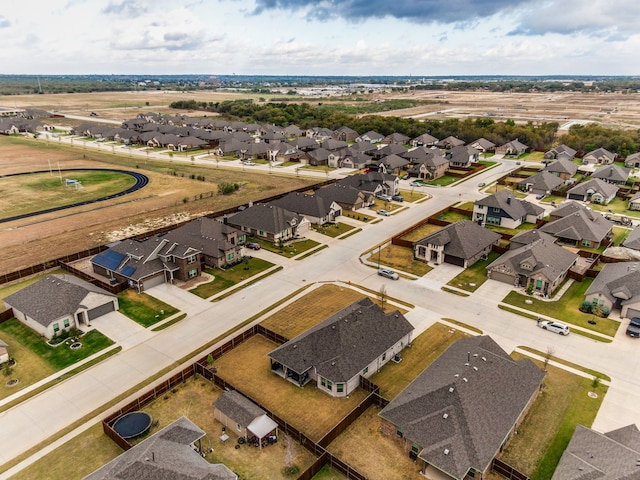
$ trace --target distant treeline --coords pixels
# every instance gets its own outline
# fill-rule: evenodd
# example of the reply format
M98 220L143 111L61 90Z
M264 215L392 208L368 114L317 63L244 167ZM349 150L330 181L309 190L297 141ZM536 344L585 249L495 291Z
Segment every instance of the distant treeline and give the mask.
M360 133L364 133L370 130L386 135L397 132L414 138L426 132L440 140L452 135L468 143L482 137L498 145L517 139L531 148L537 150L549 149L559 143L556 135L559 125L555 122L519 125L512 120L496 123L492 118L431 120L419 121L411 118L387 117L372 115L358 117L344 112L332 105L314 105L307 103L255 103L251 100L242 100L218 102L198 102L194 100L173 102L170 106L177 109L203 110L220 113L225 119L278 125L283 127L294 124L301 128L322 127L334 130L342 126L346 126ZM640 151L640 131L611 129L594 124L572 126L567 134L561 137L560 141L582 153L601 147L623 156Z
M459 91L480 90L496 92L514 92L518 93L539 92L577 91L582 92L612 92L637 93L640 89L640 79L609 79L585 82L577 80L557 81L550 80L546 81L526 80L476 81L460 81L444 83L429 83L409 86L409 90L442 90Z

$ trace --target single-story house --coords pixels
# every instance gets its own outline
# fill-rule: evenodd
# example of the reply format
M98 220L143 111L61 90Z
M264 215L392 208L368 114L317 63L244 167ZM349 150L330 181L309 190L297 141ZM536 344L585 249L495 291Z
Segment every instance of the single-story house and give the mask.
M629 155L625 160L625 167L632 168L640 168L640 152Z
M0 339L0 364L2 364L8 361L9 361L10 358L8 350L8 346L4 341Z
M362 208L368 207L375 202L375 197L373 193L363 191L351 186L334 183L334 184L318 189L315 193L316 196L324 198L326 202L332 203L334 202L338 204L342 210L356 211Z
M280 244L296 237L302 235L308 231L310 227L310 222L302 216L271 204L256 204L227 218L228 224L244 232L249 235L254 235L274 243Z
M409 160L400 156L395 154L391 154L384 157L377 162L372 164L372 168L375 166L379 172L390 174L390 173L399 174L402 170L406 169L409 164Z
M495 149L496 154L511 155L517 156L522 154L526 152L529 147L519 141L520 140L515 139L500 146Z
M457 138L453 136L449 136L447 137L437 142L436 142L435 146L442 149L449 149L458 146L462 146L466 143L464 141Z
M487 267L487 278L503 282L512 285L527 288L531 287L534 293L544 296L549 296L557 289L565 278L569 270L576 262L578 255L553 243L553 239L550 241L539 239L528 245L509 250Z
M591 151L587 153L583 156L583 164L609 164L613 163L616 157L616 154L609 151L602 147L595 150Z
M479 159L479 151L470 146L461 145L452 147L445 155L449 162L450 167L460 167L469 168L473 163L477 163Z
M640 226L636 226L628 236L627 236L622 244L624 247L640 251Z
M475 202L472 217L473 221L483 225L487 224L492 225L501 226L507 228L516 228L523 223L535 223L544 216L544 208L526 201L515 198L510 190L504 189Z
M640 432L636 425L632 424L603 434L582 425L578 424L569 443L564 451L551 480L576 480L595 479L618 480L630 480L638 477L638 459L640 459Z
M563 144L558 146L551 149L544 154L544 158L550 160L559 160L572 161L576 154L578 152L569 146Z
M547 195L564 184L565 180L560 176L545 170L544 170L539 173L518 182L518 189L527 192L538 195Z
M440 150L436 149L425 153L421 158L414 158L412 161L412 165L408 171L410 176L419 178L425 180L433 180L441 177L445 175L449 167L449 160L440 153ZM425 151L421 148L418 148L417 151Z
M519 248L533 243L540 240L544 241L548 243L555 243L556 240L553 236L541 231L537 229L523 231L512 237L509 241L509 250L515 250Z
M297 192L291 192L285 196L269 202L269 205L274 205L289 211L305 217L311 224L322 225L335 221L342 213L342 209L338 203L334 201L327 201L326 197L315 195L309 195Z
M183 416L118 456L113 460L84 478L84 480L169 479L237 480L238 476L223 464L211 464L204 457L206 449L202 444L202 438L207 434L187 418Z
M28 286L11 295L7 296L4 301L8 308L12 308L16 318L49 340L61 331L88 325L93 320L110 312L118 310L119 306L117 296L76 277L64 274L54 274Z
M560 178L566 182L576 174L579 167L568 158L564 157L561 157L556 160L550 163L546 166L544 170Z
M610 164L597 169L591 176L591 178L597 178L602 180L606 182L620 185L624 185L627 181L629 177L630 173L630 169L621 167L614 164Z
M214 418L225 426L225 432L232 432L246 440L251 436L254 436L261 440L267 436L273 434L277 436L277 423L267 416L266 412L261 408L250 400L235 390L230 390L223 393L213 404L214 410ZM260 447L263 442L259 442Z
M384 135L374 131L369 131L359 136L354 140L357 142L364 142L362 141L373 143L371 144L380 143L384 139Z
M388 135L383 139L383 143L388 144L396 144L403 145L409 143L410 139L409 137L403 134L396 132L393 133L389 135Z
M366 378L374 374L384 365L396 357L411 341L411 335L414 328L398 310L387 313L366 297L348 306L269 353L272 371L299 386L314 382L319 389L334 397L345 397L359 387L361 375Z
M611 310L616 309L620 309L622 318L640 317L640 262L621 262L617 263L606 263L603 268L589 287L585 293L585 300L595 305L603 306Z
M554 221L558 219L575 213L580 211L591 212L585 205L575 201L567 201L559 204L555 209L551 210L549 215L550 221Z
M355 130L345 126L337 128L333 133L333 139L339 140L347 142L355 142L359 135Z
M597 204L608 204L614 199L619 188L618 186L612 183L608 183L598 178L593 178L585 182L581 182L567 191L567 199L572 200L584 201L585 202L590 201Z
M640 191L639 191L629 199L629 204L628 208L629 210L640 211Z
M460 220L441 229L413 243L414 258L437 265L444 263L448 263L468 268L480 259L485 257L491 252L493 245L498 245L501 235L478 225L479 224L466 220Z
M426 133L412 139L410 142L413 147L430 146L435 146L439 141L437 138L427 133Z
M484 138L479 138L468 145L483 153L487 152L491 152L495 151L496 144Z
M381 411L379 415L382 419L382 433L399 440L408 456L417 462L421 472L428 475L432 468L455 480L482 479L489 472L492 461L505 447L536 398L545 374L529 359L513 360L490 336L478 336L457 340Z
M611 234L614 224L598 213L586 209L582 209L544 225L540 229L540 230L553 236L558 239L557 242L571 246L591 248L597 248L606 243L608 243L608 239Z
M340 185L345 185L357 188L357 189L374 194L382 193L393 196L398 194L399 190L399 178L394 175L381 172L367 172L369 173L350 175L335 182Z

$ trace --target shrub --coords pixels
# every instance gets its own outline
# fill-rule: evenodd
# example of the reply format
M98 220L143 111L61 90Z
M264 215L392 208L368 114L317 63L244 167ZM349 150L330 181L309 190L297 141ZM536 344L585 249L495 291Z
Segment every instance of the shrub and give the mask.
M579 309L581 312L587 313L591 313L592 311L592 303L588 301L583 301L580 306Z
M239 183L222 182L218 184L218 190L220 194L225 195L229 195L233 193L238 190L240 187Z

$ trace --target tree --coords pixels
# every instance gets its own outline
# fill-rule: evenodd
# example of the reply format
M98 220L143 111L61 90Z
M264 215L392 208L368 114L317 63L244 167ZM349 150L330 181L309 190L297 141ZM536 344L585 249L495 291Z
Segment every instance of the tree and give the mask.
M555 352L555 348L551 346L548 346L546 352L544 356L544 369L545 373L547 371L547 367L549 363Z
M386 287L385 285L382 285L379 290L379 297L381 309L383 310L385 309L385 305L388 297Z

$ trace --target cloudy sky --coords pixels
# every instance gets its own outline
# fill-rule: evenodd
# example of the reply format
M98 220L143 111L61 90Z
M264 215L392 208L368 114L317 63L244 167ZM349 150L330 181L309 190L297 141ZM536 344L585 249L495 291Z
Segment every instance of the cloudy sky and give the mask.
M3 0L0 12L0 74L174 74L178 73L312 75L557 75L639 75L640 32L636 26L640 16L639 0L44 0L15 1Z

